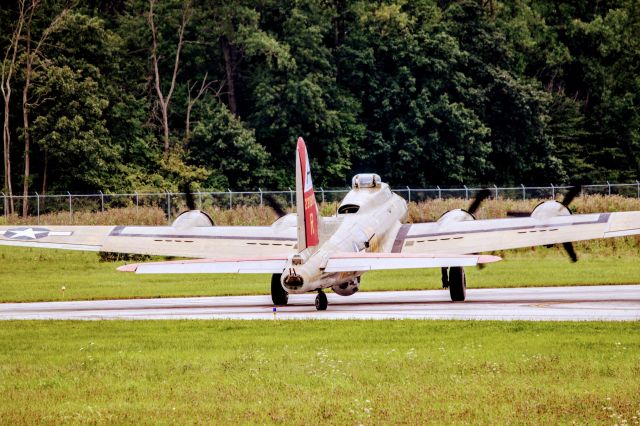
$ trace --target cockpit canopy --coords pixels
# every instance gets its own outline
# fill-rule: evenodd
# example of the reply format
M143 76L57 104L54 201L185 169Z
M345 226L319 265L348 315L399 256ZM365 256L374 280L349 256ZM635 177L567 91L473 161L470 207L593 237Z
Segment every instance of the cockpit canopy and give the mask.
M367 188L373 188L380 187L382 181L378 174L370 173L362 173L355 175L352 179L352 189Z

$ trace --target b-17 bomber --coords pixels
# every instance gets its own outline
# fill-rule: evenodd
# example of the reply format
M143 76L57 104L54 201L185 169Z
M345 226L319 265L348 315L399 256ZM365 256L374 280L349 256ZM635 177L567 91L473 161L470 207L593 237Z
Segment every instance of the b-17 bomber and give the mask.
M271 274L271 294L274 305L286 305L290 294L317 292L315 305L318 310L327 310L328 300L323 290L330 288L339 295L349 296L359 291L361 277L366 271L392 269L441 268L443 287L448 288L453 302L460 302L466 299L466 280L464 268L499 261L500 257L484 253L526 247L563 244L572 259L577 259L571 242L640 234L640 215L639 211L586 214L572 214L567 206L580 190L572 188L562 202L551 200L540 203L530 214L498 219L477 220L474 214L489 191L481 191L468 210L458 209L446 212L435 222L407 223L408 204L374 173L359 173L353 177L351 189L341 202L334 216L321 217L315 196L307 150L303 138L298 138L295 159L296 183L296 213L287 213L275 206L281 217L269 226L215 226L210 216L196 208L192 197L188 197L189 210L183 213L169 226L0 226L0 245L181 257L187 260L153 262L130 264L119 267L119 271L143 274L245 273Z

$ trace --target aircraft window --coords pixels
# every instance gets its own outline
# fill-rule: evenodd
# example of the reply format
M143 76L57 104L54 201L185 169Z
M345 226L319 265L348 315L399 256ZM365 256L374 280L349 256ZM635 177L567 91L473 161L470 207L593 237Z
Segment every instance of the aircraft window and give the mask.
M338 209L338 214L352 214L358 212L359 208L361 208L357 205L351 204L347 204L342 206Z

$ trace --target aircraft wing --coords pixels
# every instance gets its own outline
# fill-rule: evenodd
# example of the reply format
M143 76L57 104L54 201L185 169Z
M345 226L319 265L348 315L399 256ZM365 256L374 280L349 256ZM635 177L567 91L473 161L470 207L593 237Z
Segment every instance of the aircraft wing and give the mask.
M0 226L0 245L90 251L98 251L150 255L202 258L214 257L221 258L235 258L267 256L287 256L294 253L297 237L295 227L268 226L223 226L176 228L169 226Z
M285 267L287 261L287 257L272 257L270 258L252 258L230 259L203 259L161 262L152 262L123 265L117 269L122 272L135 272L139 274L180 274L203 273L282 273Z
M393 245L392 253L450 253L465 254L554 244L584 240L633 235L640 234L640 212L615 212L613 213L604 213L556 216L545 218L526 217L482 220L452 221L401 225Z
M464 266L474 266L480 263L488 263L498 261L501 257L488 255L424 254L409 255L403 254L354 252L356 253L337 253L329 258L324 269L326 273L378 270ZM215 259L204 259L143 263L123 265L117 269L122 272L135 272L141 274L169 273L180 274L203 273L282 273L287 263L287 257L268 257L266 258Z
M489 263L501 260L499 256L483 255L433 254L376 253L355 252L357 253L339 253L330 257L324 269L325 273L399 269L430 268L465 266L474 266L480 263Z

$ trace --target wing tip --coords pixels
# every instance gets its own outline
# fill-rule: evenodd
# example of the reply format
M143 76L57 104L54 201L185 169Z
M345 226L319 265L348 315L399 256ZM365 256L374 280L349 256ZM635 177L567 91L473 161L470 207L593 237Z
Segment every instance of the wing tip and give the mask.
M492 263L497 262L502 260L503 259L499 256L491 255L480 255L477 262L480 264Z
M138 268L139 264L126 264L117 268L118 271L123 272L136 272L137 268Z

